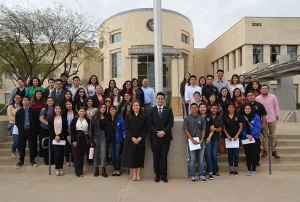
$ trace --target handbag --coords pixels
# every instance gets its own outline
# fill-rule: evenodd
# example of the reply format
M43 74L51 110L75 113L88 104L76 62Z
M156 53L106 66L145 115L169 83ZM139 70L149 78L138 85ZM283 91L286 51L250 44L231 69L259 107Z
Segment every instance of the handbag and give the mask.
M261 142L264 141L265 141L265 139L263 135L262 134L261 132L259 135L259 138ZM245 120L247 121L251 128L254 128L250 122L248 120L246 116L244 116Z
M219 144L219 152L221 153L225 153L226 152L225 139L221 138L220 137Z
M9 123L7 126L7 131L10 131L11 130L11 126L15 124Z

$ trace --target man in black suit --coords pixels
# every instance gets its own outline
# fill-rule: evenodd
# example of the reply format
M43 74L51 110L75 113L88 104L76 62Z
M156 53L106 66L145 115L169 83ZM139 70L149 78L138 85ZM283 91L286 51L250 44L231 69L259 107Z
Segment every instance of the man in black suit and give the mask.
M54 90L54 81L55 83L54 79L50 78L49 80L48 78L48 86L45 90L43 94L44 94L44 98L47 99L49 97L51 97L52 93Z
M150 136L151 146L153 154L153 158L154 170L156 176L155 178L155 182L159 182L161 178L164 182L168 182L167 173L167 161L168 153L170 145L170 141L172 140L172 134L171 130L173 126L174 122L174 118L173 113L171 108L164 106L165 100L165 94L161 92L157 93L156 102L157 106L153 107L149 112L149 118Z
M65 90L64 92L62 88L63 86L63 81L61 79L57 79L55 82L56 87L53 91L51 95L51 97L52 97L54 101L54 105L60 105L64 100Z
M19 134L20 154L20 162L14 167L19 168L24 165L24 163L26 144L26 143L28 139L30 154L30 162L33 167L37 167L38 166L36 162L35 161L37 141L37 130L39 121L38 118L38 114L35 110L30 107L30 98L26 96L25 95L22 99L23 108L19 109L16 113L15 120L16 125L18 129Z

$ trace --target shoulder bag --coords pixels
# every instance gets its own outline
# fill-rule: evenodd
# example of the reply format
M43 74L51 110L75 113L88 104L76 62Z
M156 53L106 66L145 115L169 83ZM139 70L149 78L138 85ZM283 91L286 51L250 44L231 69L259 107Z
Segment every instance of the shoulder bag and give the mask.
M264 136L260 133L259 134L259 138L261 142L264 141L265 141L265 140ZM248 117L244 116L245 120L247 121L251 128L254 128L247 118Z

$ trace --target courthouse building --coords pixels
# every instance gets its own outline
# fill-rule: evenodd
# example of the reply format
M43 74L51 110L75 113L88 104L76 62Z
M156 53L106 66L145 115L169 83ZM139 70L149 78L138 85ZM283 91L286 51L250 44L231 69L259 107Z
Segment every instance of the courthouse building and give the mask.
M223 69L225 73L225 80L229 80L232 74L241 74L249 72L258 66L266 66L276 62L276 55L289 55L293 58L300 53L300 18L294 17L246 17L242 19L230 28L205 48L194 48L194 38L199 37L194 35L192 22L188 17L174 11L163 9L162 14L163 73L163 88L166 93L168 98L168 102L173 108L175 114L181 114L181 101L179 93L179 86L186 71L190 72L198 77L209 74L216 74L217 69ZM101 84L104 88L108 88L108 83L110 79L115 79L119 87L122 87L123 82L132 78L137 78L141 81L145 78L149 78L150 86L154 87L155 74L154 71L154 33L153 8L142 8L122 12L114 15L105 20L101 26L99 34L99 49L102 56L99 64L94 62L90 67L88 72L82 71L82 76L85 81L93 72L98 76ZM299 97L299 89L300 79L297 75L293 77L294 85L295 98L298 103ZM271 91L276 94L276 82L271 82ZM12 88L6 90L0 94L9 93ZM3 96L0 95L1 102L5 101Z

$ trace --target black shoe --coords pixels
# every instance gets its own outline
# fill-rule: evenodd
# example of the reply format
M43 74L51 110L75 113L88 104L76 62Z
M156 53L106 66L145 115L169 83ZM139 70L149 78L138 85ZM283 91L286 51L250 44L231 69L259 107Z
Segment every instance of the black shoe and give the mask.
M234 176L234 171L230 171L229 175Z
M105 178L109 177L108 176L106 172L106 167L102 167L102 176Z
M160 177L158 176L156 176L154 181L157 182L161 181L160 180Z
M32 162L31 163L32 167L38 167L38 164L34 161Z
M116 176L118 175L113 173L112 176Z
M94 177L98 177L99 175L99 167L95 167Z
M167 183L168 181L167 177L162 177L163 182Z
M210 180L214 180L214 178L212 174L209 174L208 180L209 179Z
M15 167L15 168L19 168L25 164L21 162L18 162Z
M234 171L234 175L239 175L238 171Z

